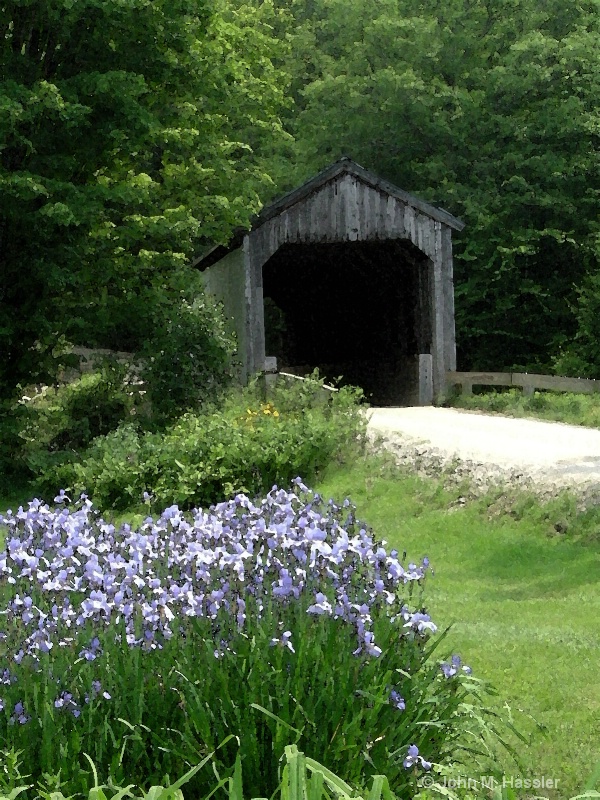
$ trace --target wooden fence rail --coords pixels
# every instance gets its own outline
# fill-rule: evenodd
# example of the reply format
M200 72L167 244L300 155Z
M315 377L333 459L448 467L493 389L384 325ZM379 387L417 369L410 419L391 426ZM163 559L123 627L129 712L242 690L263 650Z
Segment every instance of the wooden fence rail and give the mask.
M460 385L462 394L471 395L473 385L518 387L522 388L524 395L529 396L533 395L535 389L581 393L600 393L600 380L560 377L527 373L475 372L464 372L448 371L447 376L447 382L449 386Z

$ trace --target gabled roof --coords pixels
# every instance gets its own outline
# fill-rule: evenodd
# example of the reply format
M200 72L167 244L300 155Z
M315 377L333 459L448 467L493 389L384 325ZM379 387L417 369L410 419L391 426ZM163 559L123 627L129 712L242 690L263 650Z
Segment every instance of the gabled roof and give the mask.
M267 206L254 218L250 230L255 230L263 224L311 195L324 185L345 173L353 175L364 184L398 199L426 215L455 230L460 231L465 227L465 223L448 212L429 204L397 187L362 167L348 157L343 157L294 190ZM227 246L217 245L211 248L199 257L193 265L203 269L215 263L225 255L241 245L244 237L250 231L238 228Z
M458 231L462 230L466 226L463 222L446 211L435 207L404 191L362 167L348 157L343 157L298 188L290 192L261 211L257 216L253 224L252 229L259 227L263 222L276 216L283 211L310 195L323 185L345 173L356 176L363 183L394 197L415 208L425 214Z

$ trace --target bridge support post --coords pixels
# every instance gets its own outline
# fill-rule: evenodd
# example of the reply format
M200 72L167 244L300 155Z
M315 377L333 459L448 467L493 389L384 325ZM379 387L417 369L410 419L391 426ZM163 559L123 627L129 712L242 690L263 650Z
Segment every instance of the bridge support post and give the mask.
M418 359L419 386L418 391L418 406L429 406L433 404L433 358L431 354L419 354Z

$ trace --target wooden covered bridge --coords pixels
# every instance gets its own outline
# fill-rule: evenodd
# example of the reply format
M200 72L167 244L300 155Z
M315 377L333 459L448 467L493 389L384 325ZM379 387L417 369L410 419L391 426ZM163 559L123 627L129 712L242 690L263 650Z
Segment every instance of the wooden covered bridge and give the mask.
M345 157L297 189L262 210L249 231L239 231L227 247L216 246L195 263L204 273L207 290L221 300L236 332L245 378L264 369L269 358L277 357L278 368L301 374L318 367L323 375L361 386L374 405L426 405L445 391L445 372L456 369L452 248L452 230L461 231L465 224L444 210L438 209L386 182Z

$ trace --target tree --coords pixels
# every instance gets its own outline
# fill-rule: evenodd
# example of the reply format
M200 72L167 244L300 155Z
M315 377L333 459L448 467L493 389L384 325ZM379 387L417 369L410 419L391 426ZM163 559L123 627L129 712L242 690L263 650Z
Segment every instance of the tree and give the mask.
M569 4L536 0L424 0L417 4L403 0L279 0L299 21L289 66L295 73L296 110L287 121L296 138L297 181L345 153L404 188L461 216L468 225L455 244L459 360L463 368L501 368L515 365L551 369L553 356L575 333L578 323L572 309L578 286L600 267L598 250L594 243L600 182L598 96L600 88L600 59L597 45L600 23L596 2Z
M19 382L48 376L53 350L64 338L79 344L137 349L148 335L156 305L196 279L186 264L204 242L223 241L260 206L260 194L270 182L260 148L283 135L278 116L284 98L285 76L271 63L280 48L268 23L275 12L269 2L204 0L13 0L0 5L0 154L0 352L0 391L8 392Z

